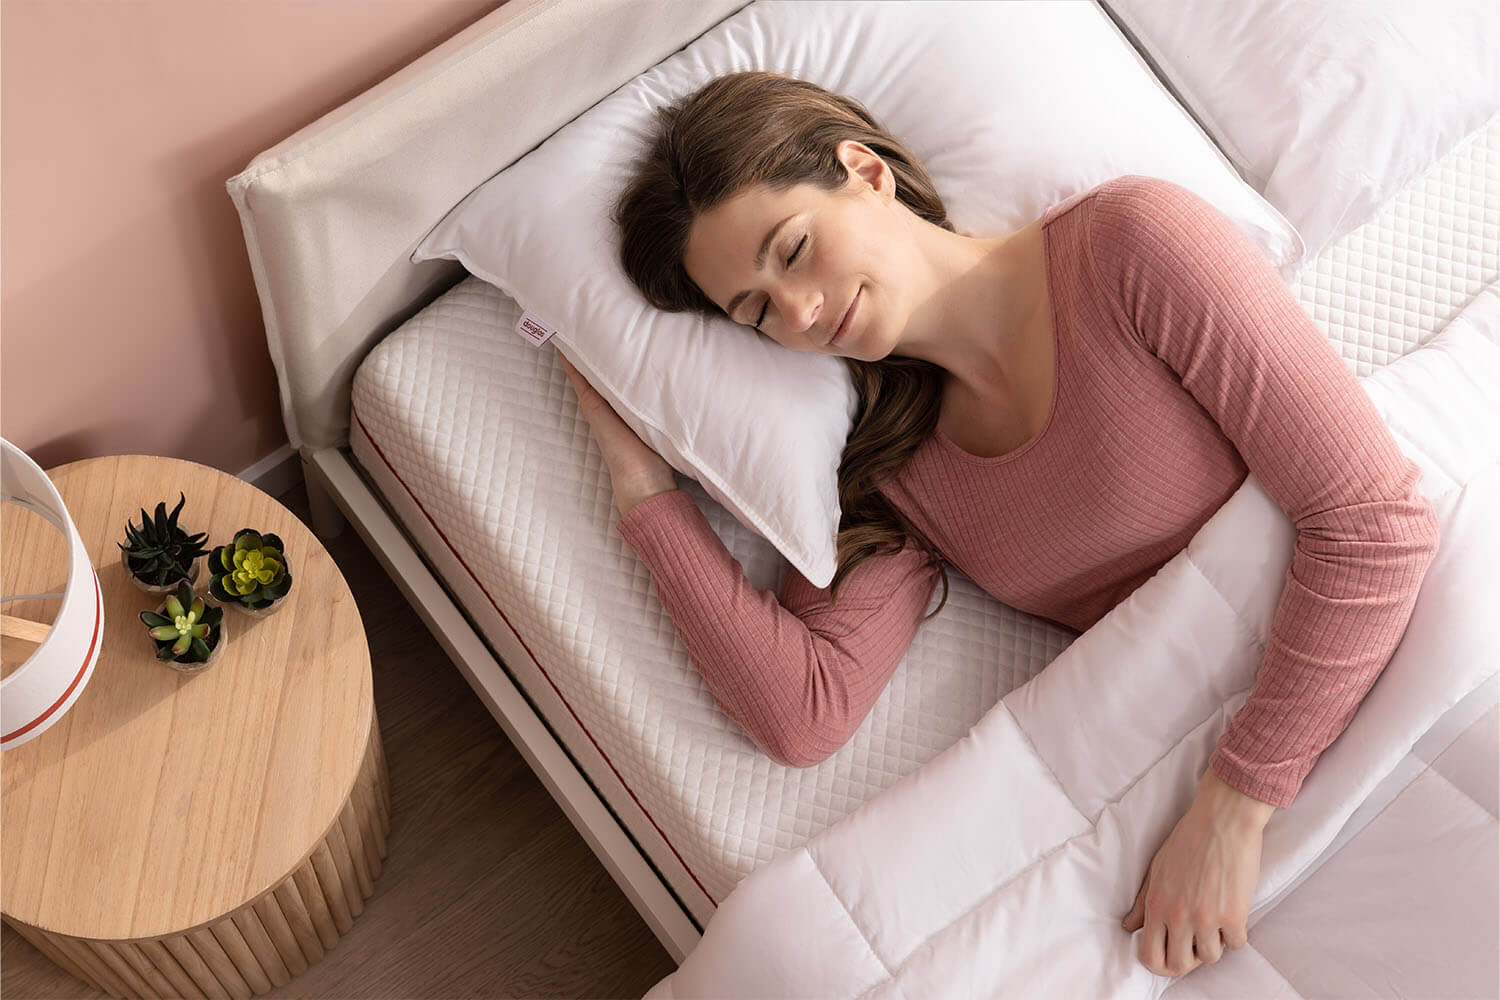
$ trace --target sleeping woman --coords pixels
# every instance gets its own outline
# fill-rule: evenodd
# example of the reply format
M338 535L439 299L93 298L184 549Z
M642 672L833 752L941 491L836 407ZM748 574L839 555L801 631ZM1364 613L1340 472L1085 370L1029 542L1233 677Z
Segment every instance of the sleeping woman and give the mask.
M1361 386L1253 242L1209 202L1168 180L1126 174L1063 200L1017 231L985 238L956 232L924 167L857 102L792 77L752 71L724 76L658 113L659 132L615 208L625 271L656 308L727 316L789 349L843 358L860 400L838 472L837 574L823 589L790 568L778 595L753 588L666 462L642 442L573 367L563 363L609 468L624 538L647 564L659 596L715 701L768 757L789 766L810 767L840 749L858 729L908 649L934 591L949 562L998 600L1081 633L1174 558L1251 473L1298 528L1296 546L1252 692L1219 740L1190 807L1155 854L1122 928L1139 930L1138 959L1158 975L1177 976L1245 944L1266 820L1291 803L1318 756L1344 730L1399 643L1438 541L1436 512L1416 488L1421 472L1401 451Z

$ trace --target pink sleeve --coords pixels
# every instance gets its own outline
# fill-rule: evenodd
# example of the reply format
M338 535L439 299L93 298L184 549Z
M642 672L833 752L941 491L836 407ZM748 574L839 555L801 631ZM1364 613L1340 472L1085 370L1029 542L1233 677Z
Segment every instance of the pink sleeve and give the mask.
M1254 687L1215 747L1209 766L1225 782L1255 799L1283 808L1291 803L1321 752L1344 731L1400 641L1438 543L1438 517L1417 487L1421 469L1404 455L1358 381L1252 240L1212 204L1174 182L1128 174L1101 185L1091 207L1089 230L1096 279L1118 307L1121 323L1167 365L1236 447L1249 470L1297 528L1295 547Z
M716 703L766 755L781 764L798 767L813 766L843 747L862 723L911 644L936 583L938 571L910 541L901 552L874 556L859 565L841 585L837 605L829 604L827 588L814 588L799 572L789 566L779 602L774 593L754 588L688 493L676 488L636 504L616 528L647 565L658 594L694 664Z

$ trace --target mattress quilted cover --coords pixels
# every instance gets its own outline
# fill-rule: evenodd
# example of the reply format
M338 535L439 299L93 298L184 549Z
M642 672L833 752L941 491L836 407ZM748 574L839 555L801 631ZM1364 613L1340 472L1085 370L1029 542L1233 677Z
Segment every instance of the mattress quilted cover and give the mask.
M850 997L998 996L1155 998L1176 984L1137 961L1138 936L1119 927L1158 847L1187 808L1217 740L1250 692L1291 558L1297 530L1252 474L1181 552L1069 647L1046 671L1007 695L951 748L796 851L785 852L747 877L720 906L695 951L649 997ZM1439 514L1441 539L1401 643L1347 729L1322 755L1291 808L1276 811L1266 827L1253 916L1263 919L1291 882L1327 860L1325 852L1348 818L1432 725L1500 672L1500 574L1500 396L1500 282L1494 283L1431 343L1368 376L1361 382L1402 448L1422 469L1420 488ZM1381 941L1389 964L1426 944L1411 940L1410 924L1435 918L1461 947L1440 948L1450 964L1406 996L1479 996L1495 966L1495 905L1466 908L1452 882L1443 911L1391 920ZM1450 877L1496 883L1493 823L1485 836L1448 839L1466 849L1441 870ZM1370 969L1326 966L1331 995L1359 995ZM1298 964L1318 957L1320 929L1292 951ZM1110 684L1123 662L1131 665L1131 685Z
M948 606L920 629L907 656L851 743L815 769L785 769L763 757L712 702L657 599L644 566L613 529L617 514L603 463L556 359L511 332L520 314L513 301L477 279L468 277L385 338L362 363L354 380L351 448L365 474L483 634L517 636L532 656L506 667L700 923L748 873L782 853L794 850L960 741L1007 694L1025 685L1080 637L1008 607L951 569ZM1500 123L1494 123L1458 146L1364 226L1333 245L1304 269L1293 289L1357 375L1365 376L1425 344L1500 274ZM1443 718L1365 802L1393 802L1402 790L1439 782L1448 786L1493 756L1464 748L1493 745L1495 692L1482 689ZM690 480L681 480L755 586L775 590L787 566L770 545L741 526ZM1345 834L1378 814L1353 814ZM1467 801L1491 817L1494 803Z

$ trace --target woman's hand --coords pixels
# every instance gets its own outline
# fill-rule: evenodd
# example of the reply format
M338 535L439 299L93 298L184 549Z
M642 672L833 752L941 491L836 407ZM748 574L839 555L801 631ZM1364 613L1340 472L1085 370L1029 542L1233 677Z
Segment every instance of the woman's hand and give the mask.
M675 472L672 467L640 439L607 402L567 360L559 350L558 357L578 398L583 413L600 448L609 471L618 509L623 517L637 504L656 494L677 488Z
M1154 856L1131 909L1121 925L1129 932L1144 927L1139 946L1139 960L1155 974L1179 977L1203 963L1217 963L1225 949L1237 949L1247 942L1247 920L1259 873L1263 828L1275 807L1242 794L1210 771L1205 772L1193 803Z

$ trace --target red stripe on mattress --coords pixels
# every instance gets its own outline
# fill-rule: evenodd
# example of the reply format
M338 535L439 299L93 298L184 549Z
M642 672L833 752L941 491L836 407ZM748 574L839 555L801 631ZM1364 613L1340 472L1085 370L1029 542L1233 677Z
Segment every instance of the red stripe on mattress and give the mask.
M633 791L605 752L575 712L571 705L517 630L444 533L388 459L351 404L351 413L361 430L395 477L407 491L429 522L464 568L526 651L572 716L580 729L585 733L641 811L648 819L693 881L716 908L718 903L692 871L665 833Z

